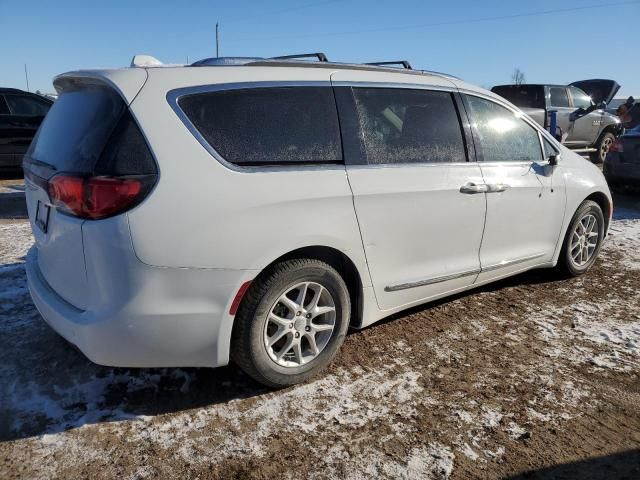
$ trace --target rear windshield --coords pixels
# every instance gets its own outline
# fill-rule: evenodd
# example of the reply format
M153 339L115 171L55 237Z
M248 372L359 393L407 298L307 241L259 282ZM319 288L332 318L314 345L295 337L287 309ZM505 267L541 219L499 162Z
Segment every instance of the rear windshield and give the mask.
M540 86L507 86L501 87L492 87L492 92L496 93L515 105L521 108L545 108L544 88Z
M91 86L80 89L64 91L48 112L27 154L28 159L49 165L59 172L92 172L112 131L126 107L120 96L108 87Z

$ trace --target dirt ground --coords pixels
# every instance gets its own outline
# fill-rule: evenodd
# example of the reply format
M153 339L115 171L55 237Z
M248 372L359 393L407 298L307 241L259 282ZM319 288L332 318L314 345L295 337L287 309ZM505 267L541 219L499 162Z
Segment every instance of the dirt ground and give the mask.
M47 327L31 303L25 284L24 255L32 240L27 220L7 207L0 207L0 478L256 478L408 478L640 478L640 197L619 197L609 238L593 271L577 279L560 279L549 271L536 271L402 314L367 329L350 334L331 368L311 383L272 392L251 381L233 366L217 369L116 369L93 365ZM0 205L21 186L0 181Z

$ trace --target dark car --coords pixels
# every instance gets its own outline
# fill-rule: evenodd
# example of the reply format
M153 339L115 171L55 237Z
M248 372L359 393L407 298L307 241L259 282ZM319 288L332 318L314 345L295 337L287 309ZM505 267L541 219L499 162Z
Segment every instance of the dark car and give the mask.
M640 187L640 125L637 125L634 129L629 129L612 144L604 164L603 169L604 174L609 184L612 189L617 189L629 187Z
M44 117L53 103L50 99L39 95L12 88L0 88L0 170L16 170L21 168L22 159Z

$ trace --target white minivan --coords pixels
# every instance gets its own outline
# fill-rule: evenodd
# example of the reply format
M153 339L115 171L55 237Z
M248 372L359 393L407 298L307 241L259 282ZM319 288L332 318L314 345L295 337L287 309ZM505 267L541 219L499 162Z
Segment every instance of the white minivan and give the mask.
M322 369L333 359L349 328L360 329L396 312L534 268L555 267L575 276L592 267L610 223L612 204L609 188L597 167L564 147L505 99L448 75L389 66L330 63L320 54L318 62L292 58L208 59L189 66L163 66L148 58L134 57L131 68L71 72L56 77L54 84L59 94L24 159L27 204L35 242L26 259L31 298L47 323L97 364L127 367L217 367L232 360L254 379L275 387L302 382Z

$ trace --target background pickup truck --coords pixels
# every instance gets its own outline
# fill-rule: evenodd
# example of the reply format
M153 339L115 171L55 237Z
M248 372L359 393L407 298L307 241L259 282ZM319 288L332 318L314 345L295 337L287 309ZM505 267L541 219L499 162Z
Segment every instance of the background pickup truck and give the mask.
M614 139L622 133L619 118L605 111L606 106L614 97L620 87L615 81L598 79L574 82L568 85L527 84L494 86L491 91L503 97L518 107L546 129L549 129L550 110L557 110L557 126L556 137L567 147L575 149L589 149L592 161L599 163L603 162Z

